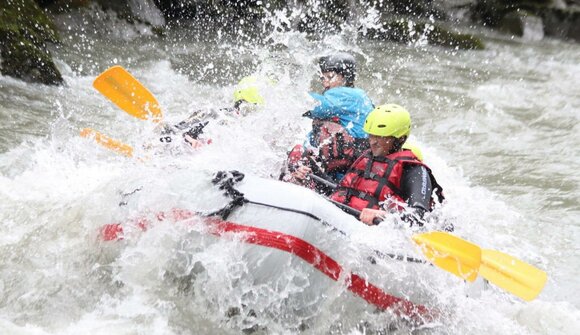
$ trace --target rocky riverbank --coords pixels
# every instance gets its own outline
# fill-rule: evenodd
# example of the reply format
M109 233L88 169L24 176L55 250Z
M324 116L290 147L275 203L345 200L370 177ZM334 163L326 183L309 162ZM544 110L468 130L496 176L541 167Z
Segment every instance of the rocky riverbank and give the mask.
M2 74L12 76L30 82L36 82L44 84L57 85L63 82L62 76L56 67L48 50L46 43L59 43L58 34L52 21L44 10L33 0L7 0L0 2L0 69Z
M312 0L288 2L275 0L267 1L245 0L233 2L224 0L205 1L159 0L119 1L111 0L1 0L0 5L0 73L26 81L54 85L63 84L63 79L52 59L47 43L59 43L59 36L53 21L63 12L72 13L93 6L116 13L118 17L128 21L147 25L153 33L162 34L163 30L181 24L185 21L196 21L202 32L212 26L226 34L236 35L241 27L249 37L262 35L273 29L295 30L306 33L314 38L341 31L346 23L359 28L359 37L382 41L409 43L423 42L428 44L457 49L484 49L484 44L478 37L459 31L456 27L476 23L511 35L534 38L553 37L580 42L580 0L391 0L377 0L362 2L350 0ZM370 12L376 13L377 19L371 27L361 24L359 19ZM274 27L272 23L273 13L283 14L288 18L282 24Z

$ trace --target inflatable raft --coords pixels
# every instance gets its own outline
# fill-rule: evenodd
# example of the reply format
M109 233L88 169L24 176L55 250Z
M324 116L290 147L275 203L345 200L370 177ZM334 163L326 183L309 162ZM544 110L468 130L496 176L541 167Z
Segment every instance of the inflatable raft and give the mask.
M425 281L416 280L438 271L425 263L413 243L407 240L399 244L399 250L379 250L353 241L353 237L374 234L376 228L363 225L355 218L345 213L319 195L307 189L291 184L234 172L218 172L211 180L213 192L205 193L206 200L220 207L209 210L200 211L193 207L196 202L200 204L199 193L192 192L188 195L173 195L174 206L139 217L128 218L120 223L108 224L102 228L102 239L110 243L133 237L138 233L149 230L159 224L169 222L192 227L196 234L202 236L205 247L213 243L229 243L240 245L238 251L247 271L243 280L252 283L253 287L267 288L283 297L285 306L291 306L292 313L303 315L313 315L324 303L325 298L345 288L353 298L374 310L387 310L399 317L421 323L430 321L437 317L438 312L433 306L433 290L423 285ZM184 188L183 181L189 180L185 173L173 173L165 185L167 189ZM134 211L145 206L152 207L150 203L140 202L139 197L132 193L122 204ZM242 302L245 307L255 302L250 299ZM142 194L148 190L139 189L136 194ZM191 187L199 189L201 181Z

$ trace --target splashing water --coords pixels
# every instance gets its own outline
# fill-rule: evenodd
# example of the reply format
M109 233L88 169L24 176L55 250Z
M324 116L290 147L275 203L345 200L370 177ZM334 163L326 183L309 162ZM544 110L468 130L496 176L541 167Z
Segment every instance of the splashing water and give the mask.
M562 42L505 40L496 36L486 36L487 50L461 52L436 48L360 41L347 32L315 41L298 32L275 30L266 45L248 43L240 45L230 41L204 42L188 39L185 28L170 29L164 39L141 33L93 8L82 19L108 18L110 33L105 39L78 24L75 17L63 18L62 24L73 26L55 54L68 86L57 88L27 84L0 76L0 308L0 328L6 334L130 334L239 333L242 328L257 333L409 333L411 326L395 322L390 314L372 311L338 285L328 294L320 307L308 315L276 314L274 307L309 277L305 269L289 267L283 291L249 283L252 266L241 257L244 246L240 241L210 241L200 230L165 224L117 245L97 240L98 230L104 224L179 205L204 211L216 208L224 201L219 192L206 185L212 171L233 169L260 176L276 178L289 147L304 140L310 123L300 116L313 105L305 92L318 89L315 58L330 51L349 50L360 60L357 85L367 91L375 104L395 102L411 111L414 123L412 134L446 192L447 202L442 215L456 220L456 234L485 247L509 253L549 272L548 284L537 300L527 304L493 287L466 298L464 284L444 273L416 280L428 288L431 280L449 283L448 290L441 290L436 297L449 312L442 322L415 331L438 334L575 334L580 327L580 301L576 295L580 233L578 192L580 183L578 149L580 47ZM199 108L231 107L235 82L248 74L274 75L277 83L264 89L265 104L261 110L243 117L227 117L226 123L207 126L213 143L195 152L186 148L151 156L145 163L112 154L78 136L78 128L91 127L134 146L139 153L147 154L142 144L155 141L154 125L135 119L115 107L90 87L93 79L104 69L117 63L129 69L159 99L166 121L177 122ZM380 227L376 235L356 234L346 246L355 255L364 255L363 246L386 249L396 243L390 227ZM231 308L242 298L266 309L262 316ZM119 206L122 195L146 185L148 192L139 192L133 206ZM364 260L355 257L352 265L373 273L389 267L367 269ZM280 24L296 13L276 13ZM382 280L397 283L404 274ZM363 19L373 24L373 12Z

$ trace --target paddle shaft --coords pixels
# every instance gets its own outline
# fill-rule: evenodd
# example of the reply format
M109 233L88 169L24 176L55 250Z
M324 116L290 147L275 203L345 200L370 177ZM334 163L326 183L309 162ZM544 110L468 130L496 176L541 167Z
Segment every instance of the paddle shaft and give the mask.
M312 173L308 175L309 177L317 182L318 182L333 189L335 189L337 186L338 185L332 182L313 173Z
M487 252L482 263L482 268L480 274L486 279L507 291L527 301L533 300L542 290L546 282L547 276L545 272L540 270L509 255L502 254L500 258L497 252L486 250ZM346 212L357 217L361 216L358 210L328 198L328 200ZM309 177L332 188L336 188L337 185L314 174L310 174ZM386 256L393 258L396 256L398 260L400 256L388 254ZM421 260L411 259L407 258L407 261L416 262ZM378 217L372 222L378 224L375 220L381 221ZM375 250L376 253L383 257L379 252Z
M93 137L96 143L106 148L115 152L129 157L133 157L133 148L129 145L101 133L93 129L89 128L83 128L80 132L80 136L86 138Z
M360 211L345 204L336 201L326 197L325 198L329 201L347 213L356 217L360 219L361 211ZM309 174L309 177L321 183L334 189L338 185L317 175L313 174ZM373 224L376 225L380 224L383 220L379 217L373 218Z

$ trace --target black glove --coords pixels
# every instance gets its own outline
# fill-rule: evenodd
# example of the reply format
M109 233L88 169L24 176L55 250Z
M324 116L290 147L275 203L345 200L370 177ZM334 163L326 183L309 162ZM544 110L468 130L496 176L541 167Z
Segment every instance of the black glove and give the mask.
M426 211L425 209L418 207L409 207L406 211L401 214L401 220L405 222L410 223L409 224L411 228L414 224L420 227L424 227L424 222L423 218Z
M190 129L187 132L183 133L184 139L186 135L187 135L194 139L196 139L203 133L203 129L209 122L210 121L206 121L204 122L200 122L195 125Z

